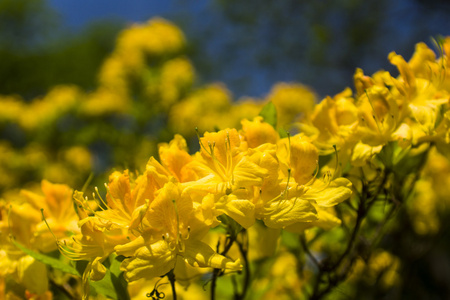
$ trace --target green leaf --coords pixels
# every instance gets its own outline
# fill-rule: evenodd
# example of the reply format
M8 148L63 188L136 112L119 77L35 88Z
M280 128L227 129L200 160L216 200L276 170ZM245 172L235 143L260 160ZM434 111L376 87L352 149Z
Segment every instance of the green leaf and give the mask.
M80 276L79 272L73 267L62 261L46 255L34 251L27 248L19 243L13 238L11 238L11 242L18 248L38 261L39 261L55 269L57 269L65 273L71 274L76 276Z
M283 128L279 128L278 131L280 138L287 138L288 136L288 132L287 130Z
M226 228L227 229L227 233L235 237L242 231L243 227L233 219L225 214L221 214L223 215L218 216L218 218Z
M263 117L263 118L265 122L270 124L271 125L276 129L277 123L277 111L275 105L270 101L263 107L259 114L259 116Z
M91 281L90 284L92 294L98 294L103 295L109 298L117 300L129 300L130 298L127 289L127 283L123 276L123 272L121 272L120 267L121 263L125 257L113 254L103 263L107 267L107 271L103 279L98 281Z

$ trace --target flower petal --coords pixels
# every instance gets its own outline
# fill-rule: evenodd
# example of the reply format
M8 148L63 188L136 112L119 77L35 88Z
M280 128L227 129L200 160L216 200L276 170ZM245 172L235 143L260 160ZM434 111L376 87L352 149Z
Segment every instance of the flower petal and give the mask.
M349 198L352 194L351 183L348 179L344 178L338 178L334 180L324 189L319 187L309 189L302 197L303 199L310 200L314 200L320 206L325 207L329 207L334 206Z
M182 254L186 262L195 267L209 267L221 269L228 269L238 271L242 269L242 266L239 259L234 261L219 254L214 251L211 247L204 243L200 241L196 240L188 240L185 245L186 245L185 253Z
M143 278L150 279L155 277L162 276L169 272L175 265L176 253L170 250L167 242L161 240L148 246L138 249L133 257L124 259L119 269L124 272L124 276L127 281L134 281Z

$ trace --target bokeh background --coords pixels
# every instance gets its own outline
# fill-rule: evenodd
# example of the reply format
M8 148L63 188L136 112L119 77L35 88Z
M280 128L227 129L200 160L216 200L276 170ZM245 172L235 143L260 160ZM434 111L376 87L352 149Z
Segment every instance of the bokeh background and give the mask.
M161 16L177 24L186 35L189 44L188 54L196 69L200 82L223 81L237 98L243 96L261 97L267 94L275 81L298 81L313 87L320 96L333 95L352 83L352 76L356 67L363 68L368 75L380 69L393 70L387 60L387 54L393 50L407 58L413 53L415 44L420 41L431 44L431 38L450 33L450 2L443 0L400 0L390 1L384 0L294 1L267 1L263 4L257 1L214 0L184 1L178 0L156 1L137 0L125 3L119 0L78 1L74 0L2 0L0 10L1 15L0 42L2 55L0 93L20 93L30 97L45 92L48 87L56 83L73 83L86 88L92 87L96 72L102 60L112 49L115 37L119 30L130 23L143 22L154 16Z
M159 1L139 0L133 1L111 0L0 0L0 195L6 198L20 188L34 188L42 178L68 184L80 190L90 173L94 174L92 185L102 186L110 169L141 169L150 155L157 155L157 143L169 141L175 132L183 132L192 148L197 141L191 124L197 122L201 130L208 130L209 123L201 128L200 116L222 121L221 126L238 126L240 121L220 120L220 112L239 118L257 114L266 99L276 100L285 86L273 87L278 83L300 83L310 87L313 92L302 90L290 91L317 102L327 95L333 95L353 85L353 73L359 66L367 75L384 68L395 75L397 70L386 60L389 52L394 51L409 60L417 42L424 42L434 48L433 40L450 34L450 3L443 0L407 0L271 1L203 0L189 1L173 0ZM384 248L401 259L401 265L398 269L401 283L387 290L380 289L378 284L361 282L355 294L366 299L447 299L450 295L450 224L445 214L440 214L439 204L429 202L400 215L398 224L384 242ZM161 56L153 55L143 73L129 75L133 92L126 95L135 103L126 108L113 105L102 111L92 99L101 99L99 80L108 60L116 51L120 32L136 23L142 24L157 16L162 17L178 27L185 34L185 44L174 52ZM175 91L173 108L162 104L168 96L155 87L163 81L165 65L171 74L182 74L168 90ZM174 111L184 110L182 102L203 104L220 103L203 114L201 108L189 117L173 119ZM418 230L413 217L414 213L426 224ZM88 104L79 108L76 103L80 98ZM110 94L105 103L117 101ZM445 182L441 182L442 194L446 194ZM157 99L155 106L145 99ZM347 297L338 291L333 297ZM435 167L450 170L449 166L437 165ZM151 89L143 89L142 82ZM429 169L431 175L437 169Z

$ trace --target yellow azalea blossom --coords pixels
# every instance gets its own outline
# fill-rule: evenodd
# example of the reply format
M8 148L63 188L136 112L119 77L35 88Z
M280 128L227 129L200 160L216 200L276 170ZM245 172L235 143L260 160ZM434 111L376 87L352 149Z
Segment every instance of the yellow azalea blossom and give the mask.
M161 74L161 80L157 87L158 91L161 96L161 104L166 110L180 99L181 99L190 88L195 78L195 75L192 64L185 58L176 58L166 62L162 67ZM151 93L149 97L151 100Z
M409 64L401 56L393 52L388 55L390 60L399 70L400 74L399 78L389 78L393 86L392 93L398 100L403 102L403 112L416 122L415 127L420 130L415 130L418 135L423 139L423 136L430 137L436 135L436 130L437 120L442 117L441 107L446 105L447 109L450 96L449 92L441 88L442 84L442 80L431 76L428 78L419 77L414 74L414 59ZM433 65L430 61L429 66L438 65L436 61Z
M88 299L90 287L89 280L97 281L102 279L106 273L106 268L101 264L110 254L114 252L114 247L119 244L126 244L129 240L121 229L115 229L111 231L106 230L97 224L101 223L94 217L89 217L87 210L93 212L88 207L87 201L81 192L74 192L74 199L77 206L77 212L80 220L79 223L81 233L73 237L70 241L66 242L56 241L60 251L63 255L71 260L87 260L88 264L82 276L83 300Z
M112 173L109 178L109 183L107 186L106 202L100 203L100 207L107 206L99 211L94 212L95 217L92 220L98 228L106 228L107 230L122 229L128 229L135 235L139 235L135 230L140 230L142 220L150 204L154 199L156 190L160 189L168 180L167 176L161 175L158 169L163 167L152 160L148 165L145 172L134 180L130 176L127 169L122 173L117 171Z
M350 159L351 151L358 139L356 132L356 128L358 124L358 110L355 104L351 90L348 88L333 97L327 97L314 107L313 111L297 124L302 133L310 138L312 143L317 147L321 155L328 155L333 154L337 150L339 153L339 160L344 166Z
M118 255L130 256L122 262L121 267L127 280L132 281L142 278L151 278L164 275L175 268L177 257L181 256L186 263L198 267L207 267L236 270L240 270L241 266L239 260L235 262L218 254L206 244L200 241L205 233L203 229L205 225L195 221L194 205L189 193L183 192L179 185L169 182L158 192L158 196L151 204L146 218L150 226L148 233L128 244L114 247Z
M104 60L98 74L99 87L97 89L86 102L86 104L82 104L82 111L88 115L101 115L110 112L114 112L118 108L124 107L124 102L126 95L128 95L130 87L129 86L127 70L125 67L125 62L121 59L121 55L114 53ZM103 101L106 108L102 108L100 100ZM116 101L120 104L118 105L114 102ZM89 111L93 108L93 112ZM118 111L122 111L120 108Z
M279 138L279 135L275 129L269 124L263 121L262 117L258 116L251 121L245 119L241 121L242 127L242 135L247 143L249 148L255 148L263 144L268 143L276 144Z
M78 87L69 85L54 86L43 98L37 98L27 105L25 109L21 114L18 122L23 129L27 130L33 130L41 128L46 125L52 124L64 115L74 110L82 94Z
M302 139L298 136L293 136L295 137L290 138L289 153L289 160L288 165L291 170L291 174L297 184L305 184L311 180L313 176L314 172L318 166L318 150L313 144L306 140ZM279 149L284 148L280 142ZM282 161L280 155L278 157L280 161ZM286 138L282 141L286 142Z
M185 182L191 180L190 175L185 172L184 166L191 162L192 158L189 154L187 150L187 145L185 139L180 135L176 134L173 140L169 144L165 143L159 145L159 155L162 165L166 167L171 175L175 177L179 182Z
M239 189L229 194L221 196L218 200L215 201L215 209L218 215L224 213L230 217L244 228L250 228L254 224L255 220L255 206L251 199L251 195L248 190L244 189Z
M33 242L40 251L45 252L50 252L57 249L51 233L48 228L47 223L50 227L54 235L59 239L67 239L69 235L78 233L79 231L77 223L78 219L77 215L73 207L73 203L72 198L73 190L66 185L60 184L53 184L43 179L41 186L43 196L26 190L22 190L21 194L28 204L26 205L28 212L21 215L25 218L32 215L30 220L37 221L36 218L40 220L35 225ZM39 218L42 208L45 222ZM13 206L13 211L17 210L18 206Z
M357 100L357 103L359 122L357 130L358 135L363 143L373 147L383 145L392 140L392 136L393 134L401 123L400 109L399 105L387 87L372 80L369 82L364 83L365 87L364 92L360 94ZM354 75L355 85L367 79L362 72L359 68Z
M233 102L228 113L224 112L220 112L218 117L222 120L218 128L236 128L240 126L241 120L246 119L251 119L259 114L264 104L265 103L257 99L253 99L248 97L242 97Z
M40 245L36 242L37 238L41 238L42 235L36 237L36 226L41 220L41 212L36 211L29 203L21 203L21 196L13 194L10 203L0 199L0 280L13 280L25 288L25 293L34 294L42 296L48 292L48 275L46 266L32 257L24 253L11 242L12 239L29 249L37 251ZM41 240L48 244L47 240ZM51 239L53 245L55 244L53 239ZM40 273L40 277L35 275Z
M316 96L310 88L300 84L278 83L273 86L267 98L267 100L272 102L277 109L278 117L280 125L283 126L287 125L293 121L297 115L311 111L316 101Z
M22 98L21 98L17 96L0 96L0 105L2 108L0 112L0 123L13 122L17 122L19 119L21 115L26 108L26 105Z
M201 151L195 156L193 161L185 167L192 170L197 176L198 180L190 184L190 188L204 190L213 193L229 193L239 188L251 187L255 185L261 185L264 177L267 177L268 172L253 162L250 156L240 149L241 144L239 135L236 129L226 129L215 133L206 132L203 138L200 139Z
M169 124L179 133L186 137L195 135L195 128L197 127L199 131L210 131L215 129L216 127L221 128L225 122L223 114L226 114L229 119L229 115L225 113L230 110L232 100L231 93L222 84L211 84L193 92L184 99L173 106L169 113Z
M324 222L335 225L340 224L337 220L326 213L325 208L334 206L350 197L352 192L350 188L351 184L347 179L341 178L332 180L331 175L326 175L324 181L315 178L314 170L318 167L318 149L305 139L302 140L300 136L296 136L291 139L286 139L280 140L277 155L280 161L280 169L279 173L282 179L280 183L276 185L264 185L260 192L260 201L263 203L258 205L257 216L262 219L267 226L273 228L282 228L293 231L301 231L301 228L307 228L305 223L318 222L315 224L321 224ZM319 215L319 211L323 208L325 209Z
M118 113L125 113L130 111L131 103L130 99L126 96L125 92L117 92L117 83L114 90L108 87L102 86L90 93L86 95L82 102L80 104L80 110L83 115L89 117L98 117L111 114Z

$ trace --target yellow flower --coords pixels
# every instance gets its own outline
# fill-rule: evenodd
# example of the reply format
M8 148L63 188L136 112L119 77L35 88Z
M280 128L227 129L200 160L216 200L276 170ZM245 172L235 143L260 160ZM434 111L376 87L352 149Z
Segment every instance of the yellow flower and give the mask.
M420 142L433 139L436 134L436 126L440 123L436 121L443 117L442 109L448 110L448 105L450 96L447 90L443 89L443 84L446 78L441 72L446 72L441 63L428 61L431 57L427 59L420 56L424 53L423 46L415 48L422 53L415 54L408 64L402 57L394 52L389 54L389 60L399 69L400 75L398 78L388 78L388 81L393 85L392 92L401 104L403 115L415 121L411 126L419 137L414 137L414 142ZM416 61L419 59L426 59L429 67L429 72L425 75L422 70L417 70ZM420 73L417 75L413 72L416 70Z
M64 115L74 110L82 94L78 87L67 85L62 85L52 88L42 99L38 98L33 100L22 112L20 116L19 123L25 130L34 130L38 128L41 128L46 125L51 125Z
M134 180L131 180L127 169L123 173L116 171L111 174L109 178L109 182L107 189L106 203L100 203L107 208L94 213L95 217L92 219L98 227L106 228L109 230L119 229L124 230L130 230L134 235L138 236L142 230L142 222L149 206L155 198L155 192L163 186L169 179L165 176L160 174L155 166L162 168L159 164L155 164L152 159L148 164L145 172Z
M66 239L71 235L79 232L77 223L78 219L77 215L73 207L73 203L72 198L73 190L66 185L60 184L54 184L47 181L43 180L41 184L41 188L44 195L40 195L26 190L22 190L21 194L32 208L27 215L33 214L33 219L38 218L41 214L40 210L42 209L46 222L40 220L36 225L34 235L34 242L37 248L43 252L51 252L57 248L51 233L47 226L48 223L54 235L59 239ZM13 210L17 209L13 207Z
M298 84L278 83L273 86L267 98L267 100L272 102L276 107L280 126L286 126L293 121L295 117L301 113L306 113L312 110L316 100L316 96L312 90L305 86Z
M338 178L332 181L331 174L326 174L324 181L315 178L314 170L317 168L318 152L314 145L299 136L295 136L291 139L284 139L279 141L277 155L280 162L280 169L278 173L282 180L275 184L264 184L260 192L257 208L257 216L262 219L267 226L273 228L283 228L291 231L300 232L306 228L318 225L325 227L336 226L340 222L326 212L326 208L334 206L350 197L351 193L351 184L346 178Z
M166 62L162 67L161 72L161 76L160 83L158 83L158 89L161 96L161 105L167 109L168 108L175 103L180 100L183 95L188 91L194 81L195 77L193 66L191 64L186 58L176 58Z
M17 121L20 117L20 116L26 108L26 104L24 103L23 99L17 96L0 96L0 105L2 108L0 112L0 121L1 123L6 122L17 122Z
M400 112L401 108L387 87L372 80L366 84L364 92L360 94L357 100L359 122L357 130L360 138L363 143L373 147L383 145L392 140L392 136L393 134L401 123L402 119ZM359 82L367 79L359 68L354 75L355 85Z
M150 227L148 232L133 242L115 247L116 253L131 257L125 259L121 265L121 270L125 272L124 276L129 282L143 278L151 278L164 275L176 267L177 256L181 256L185 262L195 267L207 267L236 270L240 270L241 266L239 260L235 262L218 254L206 244L200 241L205 233L205 224L195 221L195 216L193 203L189 193L184 193L176 183L168 182L159 192L157 197L152 203L146 217Z
M91 107L97 111L101 111L102 109L99 105L99 100L95 101L97 97L102 97L103 101L108 100L106 103L107 107L106 111L109 111L111 106L114 106L113 99L121 104L124 102L119 98L126 96L129 91L129 87L127 70L121 56L117 53L114 53L104 60L99 72L98 77L99 83L100 85L96 92L93 93L92 98L84 111L89 112L88 108ZM98 113L91 113L94 115L98 115Z
M303 134L311 138L312 143L318 148L321 155L327 155L335 152L334 146L339 152L340 160L344 166L349 159L351 150L358 139L355 133L356 127L358 123L358 110L353 99L351 90L348 88L333 97L328 97L322 100L319 104L315 106L313 111L304 118L298 125Z
M228 129L213 133L206 132L200 140L201 148L201 152L196 155L195 158L187 167L197 174L198 180L190 184L190 188L204 190L213 193L230 193L239 188L253 187L255 185L261 185L264 177L267 177L268 173L265 169L257 165L245 152L240 149L240 138L236 129Z
M177 132L184 136L193 136L195 133L196 126L200 132L214 130L214 127L223 128L224 116L230 110L231 104L231 93L222 84L211 84L190 94L189 96L173 106L169 113L169 122L172 128L176 128Z
M271 125L263 121L262 117L258 116L251 121L245 119L241 121L242 127L242 134L250 148L255 148L263 144L268 143L276 144L279 138L279 134L276 131Z
M83 115L90 117L97 117L110 114L117 113L125 113L129 112L131 104L126 94L117 91L117 84L115 89L110 88L101 86L96 90L86 96L80 104L80 109Z
M166 167L172 176L173 176L180 182L185 182L191 180L191 174L187 173L184 167L193 160L187 151L187 145L185 139L180 135L176 134L173 140L169 144L165 143L159 144L159 155L162 165Z

